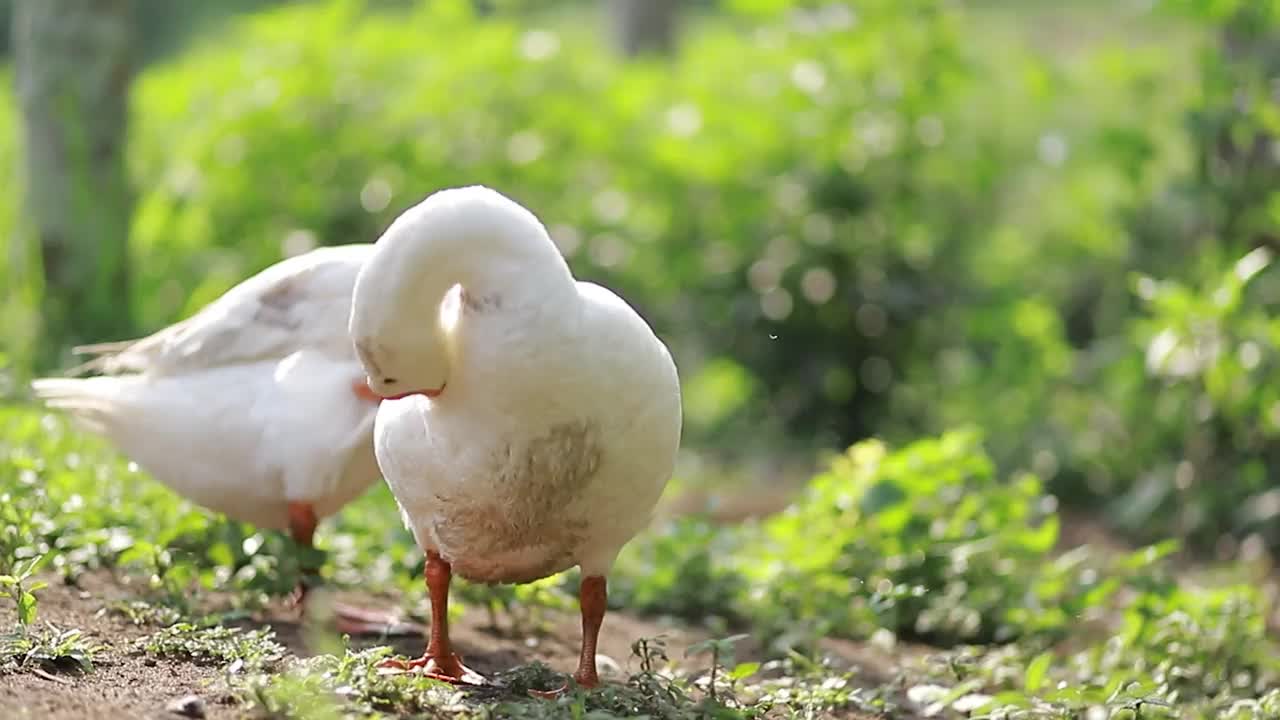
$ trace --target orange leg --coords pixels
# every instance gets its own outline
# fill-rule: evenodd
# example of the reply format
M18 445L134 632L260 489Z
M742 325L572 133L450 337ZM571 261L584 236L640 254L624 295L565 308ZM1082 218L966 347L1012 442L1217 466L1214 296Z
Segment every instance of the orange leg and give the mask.
M293 539L298 545L308 548L313 547L314 534L317 523L317 518L313 507L310 503L290 502L287 506L290 532ZM300 579L297 587L292 596L292 603L296 608L300 609L304 606L310 583L318 577L318 568L303 568L304 577Z
M424 631L420 625L402 620L397 614L365 610L336 603L334 607L336 630L352 635L408 635L419 634ZM317 524L317 517L312 504L291 502L288 506L289 523L291 536L297 544L309 548L313 547L314 534ZM303 568L303 575L291 598L291 603L298 612L303 613L309 588L319 582L319 568Z
M607 586L605 578L601 576L588 576L583 579L580 588L580 605L583 632L579 662L573 677L577 685L586 688L595 688L599 683L596 662L597 643L607 606ZM553 699L564 693L568 688L568 684L554 691L530 691L531 695L546 699Z
M424 654L421 658L409 661L393 659L382 662L381 667L405 670L422 668L426 676L456 684L473 685L483 685L488 683L484 677L466 667L459 656L453 651L448 632L447 606L452 567L437 552L429 551L426 560L425 577L431 604L431 623L428 641Z

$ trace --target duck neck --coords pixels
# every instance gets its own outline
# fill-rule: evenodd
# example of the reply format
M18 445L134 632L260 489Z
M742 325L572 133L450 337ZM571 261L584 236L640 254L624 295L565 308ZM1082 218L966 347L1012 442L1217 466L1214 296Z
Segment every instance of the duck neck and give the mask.
M517 330L484 338L487 346L501 345L541 328L541 318L558 314L572 304L576 291L571 272L546 230L530 212L493 193L470 191L440 191L396 219L379 240L356 281L351 310L351 334L365 367L411 392L439 388L450 383L468 344L459 342L469 309L501 317L505 328ZM445 306L445 299L456 286L462 286L456 307ZM392 370L393 380L378 369L379 358ZM496 355L504 348L493 348Z
M503 309L515 310L557 302L573 289L573 278L562 256L549 238L518 238L502 233L459 233L439 236L416 244L410 257L404 259L405 266L418 268L420 272L405 274L408 285L404 290L413 298L409 305L437 317L447 295L457 286L461 287L459 300L464 309L479 311ZM450 327L447 315L432 324L438 332L447 333Z
M447 383L460 363L459 330L471 313L500 313L534 327L539 318L563 309L576 293L573 278L564 259L540 223L530 215L498 208L496 212L463 212L444 204L427 213L410 212L398 219L376 245L376 250L359 275L352 308L353 324L361 329L356 343L397 349L395 354L414 359L412 364L421 376L413 378L413 389L437 388ZM455 286L462 286L455 305L444 301Z

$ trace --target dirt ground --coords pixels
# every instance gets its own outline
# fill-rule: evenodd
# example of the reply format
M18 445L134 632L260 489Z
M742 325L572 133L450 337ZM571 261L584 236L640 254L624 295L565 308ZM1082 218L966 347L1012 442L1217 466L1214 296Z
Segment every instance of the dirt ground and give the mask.
M129 651L132 642L156 628L136 627L124 619L102 611L109 602L136 595L131 588L121 585L105 574L84 575L79 588L63 585L54 577L45 578L51 586L39 592L38 622L50 621L64 628L80 628L88 638L104 648L93 672L81 675L73 671L54 674L27 673L0 675L0 715L6 718L58 719L91 718L130 720L179 717L166 712L167 703L190 694L200 695L206 703L207 718L236 718L230 698L219 695L217 689L221 682L217 669L186 663L159 663ZM16 621L11 606L0 609L0 626L9 627Z
M172 720L181 716L166 709L173 703L193 694L202 700L207 719L228 720L244 715L227 689L219 669L181 661L157 661L132 651L132 642L158 628L136 625L104 608L116 600L139 597L140 591L106 572L83 575L77 588L63 584L55 577L49 577L50 586L39 592L39 618L66 628L78 628L102 647L95 671L86 675L66 671L55 675L31 673L0 675L0 719L80 720L90 718L109 720ZM545 610L542 633L491 627L488 613L473 608L451 624L451 634L467 664L480 673L493 673L536 660L564 673L576 666L580 637L578 614ZM601 661L601 676L606 682L637 669L630 648L637 638L665 636L670 658L689 670L700 670L706 664L703 658L683 659L685 648L708 637L705 632L615 611L608 614L600 639L599 653L612 661ZM900 645L890 651L868 643L828 639L822 647L836 668L857 668L860 684L868 686L891 682L903 662L927 655L927 648ZM248 630L268 626L276 631L276 639L298 658L326 651L322 638L301 624L297 616L280 601L252 621L237 623ZM730 523L770 514L786 505L787 495L780 492L747 508L690 497L687 507L674 509L677 514L716 505L715 520ZM1084 543L1118 552L1125 547L1096 523L1075 517L1063 527L1062 548ZM401 656L420 656L423 640L410 636L387 638L352 638L358 648L390 643ZM396 598L345 592L325 596L368 608L394 608ZM0 607L0 627L9 627L15 620L11 606ZM739 660L758 659L749 639L739 647Z
M93 673L62 672L54 675L31 673L0 675L0 719L80 720L90 718L106 720L172 720L183 716L168 711L168 705L191 695L201 698L207 719L226 720L244 715L227 689L219 669L182 661L157 661L131 650L135 640L159 628L136 625L104 609L114 601L140 597L140 590L105 572L82 575L76 587L67 586L54 576L44 578L50 586L39 592L39 622L51 621L64 628L77 628L101 647ZM510 627L493 628L487 613L473 608L450 625L451 636L467 664L484 675L536 660L564 673L576 666L580 639L578 614L542 610L543 633L515 632ZM708 637L705 632L611 610L601 632L598 653L607 658L599 663L603 681L637 670L630 646L637 638L663 636L671 659L690 670L703 669L705 658L684 659L685 648ZM253 621L236 624L247 629L271 626L278 641L297 657L306 658L326 650L323 639L300 623L298 616L279 602ZM715 521L731 523L776 512L787 504L791 490L767 494L747 506L695 494L669 510L673 515L708 510ZM826 647L837 667L860 667L868 683L888 681L896 658L867 644L831 640ZM351 639L357 648L390 643L401 656L418 657L424 642L416 636ZM350 604L374 609L394 607L395 598L344 592L328 596ZM9 627L16 621L12 607L0 606L0 627ZM738 646L739 660L754 659L757 654L748 640Z
M105 572L83 575L77 588L63 584L55 577L47 577L50 586L39 592L39 623L48 620L66 628L78 628L101 647L94 672L82 675L72 670L53 674L30 672L0 676L0 719L45 720L172 720L183 716L169 711L170 705L190 695L198 696L204 704L205 718L223 720L244 716L227 689L219 668L202 666L185 661L154 660L132 650L133 641L158 629L151 626L136 627L124 618L104 610L113 601L140 596L137 590ZM565 673L576 665L580 636L577 613L543 611L543 631L535 634L491 627L487 612L469 611L451 625L451 635L467 664L480 673L493 673L536 660ZM637 638L664 636L671 659L689 669L700 669L706 658L683 659L685 648L707 637L706 633L620 612L609 612L600 638L601 674L606 683L638 668L629 648ZM281 643L296 657L309 657L321 651L322 644L282 602L266 610L261 618L238 624L249 629L270 626ZM886 681L895 658L866 644L832 641L828 648L838 666L864 668L867 682ZM402 655L416 657L422 653L422 639L411 636L387 638L352 638L355 646L391 645ZM344 592L335 594L341 601L373 608L388 608L389 599ZM10 626L15 620L11 607L0 608L0 626ZM757 654L746 643L739 648L742 661Z

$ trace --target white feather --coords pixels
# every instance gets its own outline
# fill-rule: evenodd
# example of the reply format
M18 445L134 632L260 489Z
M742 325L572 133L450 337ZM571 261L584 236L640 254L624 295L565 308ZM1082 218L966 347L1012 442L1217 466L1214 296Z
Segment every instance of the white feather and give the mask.
M421 547L441 554L461 577L487 582L526 582L579 565L586 575L606 575L622 547L645 526L674 469L682 422L678 373L667 348L629 305L604 287L575 281L541 223L519 205L489 189L474 187L437 192L401 216L382 237L355 284L351 330L373 385L386 394L445 386L435 400L418 395L383 403L375 424L375 447L380 467Z
M373 246L366 244L317 249L281 262L240 283L194 316L140 340L83 348L101 356L88 364L109 374L87 378L46 378L33 382L33 391L51 407L69 412L85 429L105 437L155 478L198 504L265 528L287 527L289 502L311 503L320 518L334 513L379 479L371 441L376 404L355 395L352 385L364 377L346 331L353 281Z

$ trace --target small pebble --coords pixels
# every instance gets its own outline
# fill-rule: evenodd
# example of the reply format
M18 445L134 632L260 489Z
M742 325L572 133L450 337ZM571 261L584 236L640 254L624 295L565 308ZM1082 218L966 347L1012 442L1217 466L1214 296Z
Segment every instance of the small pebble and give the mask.
M205 701L200 697L196 695L189 695L177 699L171 702L166 706L166 710L171 713L191 718L206 718L206 710Z

